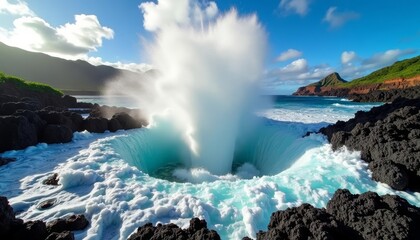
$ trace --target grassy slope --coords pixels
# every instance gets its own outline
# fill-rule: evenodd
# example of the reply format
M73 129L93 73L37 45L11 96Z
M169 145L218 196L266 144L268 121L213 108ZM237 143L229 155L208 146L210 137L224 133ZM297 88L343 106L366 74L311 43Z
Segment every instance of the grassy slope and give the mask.
M378 70L364 77L356 79L352 81L345 83L341 84L342 87L355 87L365 85L378 83L382 83L383 81L388 80L399 78L408 78L420 75L420 56L418 56L413 58L397 62L392 65Z
M54 88L46 84L35 82L26 81L22 79L12 76L7 75L2 72L0 72L0 86L5 83L12 83L16 85L17 87L22 88L26 88L26 89L38 92L56 94L60 96L64 94L61 91Z

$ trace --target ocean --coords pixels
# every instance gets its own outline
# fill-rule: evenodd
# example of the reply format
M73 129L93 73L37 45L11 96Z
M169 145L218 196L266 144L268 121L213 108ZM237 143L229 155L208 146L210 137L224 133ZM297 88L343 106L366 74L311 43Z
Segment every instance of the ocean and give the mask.
M186 146L180 139L179 134L168 125L157 129L147 128L112 133L94 134L86 132L76 133L72 142L67 144L40 144L23 150L5 152L1 157L14 157L18 160L0 168L0 195L7 196L18 217L27 220L43 219L48 220L74 213L85 214L90 221L88 230L75 232L76 239L126 239L137 227L146 223L174 223L184 228L188 227L189 221L193 216L206 219L209 228L217 230L223 239L240 239L245 236L255 237L257 230L266 229L272 212L306 203L323 208L338 188L347 188L353 193L372 191L382 194L398 194L414 205L420 206L420 194L396 191L384 184L373 181L366 163L361 160L359 152L344 148L333 151L323 135L314 133L304 138L307 132L315 132L322 127L340 120L349 120L359 110L367 111L379 103L355 103L342 98L275 96L271 104L260 110L255 114L261 117L263 124L254 135L239 134L233 163L232 172L219 176L200 168L187 168L180 159L188 155ZM59 173L61 186L57 187L43 185L42 181L55 172ZM110 103L106 98L93 96L78 96L79 100L103 104ZM119 97L112 105L134 108L130 100ZM36 207L45 200L54 200L55 204L50 209L42 210Z

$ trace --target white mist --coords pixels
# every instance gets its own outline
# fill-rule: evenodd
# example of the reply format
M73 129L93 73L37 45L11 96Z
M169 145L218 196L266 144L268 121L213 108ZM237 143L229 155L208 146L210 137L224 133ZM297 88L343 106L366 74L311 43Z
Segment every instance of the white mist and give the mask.
M160 115L152 119L152 128L159 128L159 119L166 118L173 122L175 128L179 129L182 140L186 142L191 152L191 158L183 160L186 166L194 168L203 168L214 174L225 174L231 171L236 139L242 121L246 113L252 112L252 105L258 94L257 81L262 74L265 55L266 39L265 32L255 15L240 16L235 9L223 14L219 13L216 3L212 2L203 4L202 1L184 0L160 0L156 3L148 2L139 5L144 15L144 27L154 35L153 41L146 44L151 63L159 72L152 93L144 99L144 95L129 89L125 92L132 93L143 102L144 109L152 116Z

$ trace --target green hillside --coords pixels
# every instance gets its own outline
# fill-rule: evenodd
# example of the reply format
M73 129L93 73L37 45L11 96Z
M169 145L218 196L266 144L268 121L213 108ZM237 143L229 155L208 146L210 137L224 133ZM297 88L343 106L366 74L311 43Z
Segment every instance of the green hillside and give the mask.
M382 83L383 81L398 78L408 78L420 75L420 56L415 57L401 61L396 62L392 65L378 70L364 77L356 79L352 81L342 84L342 86L347 87L354 87L362 85L373 84L378 83Z
M336 86L348 82L341 78L341 77L338 73L334 72L317 82L310 84L309 86L323 87L332 86Z
M7 75L2 72L0 72L0 87L5 84L13 84L17 87L20 88L24 88L33 91L44 93L50 93L55 94L60 96L64 94L61 91L54 88L46 84L35 82L26 81L22 79L12 76Z

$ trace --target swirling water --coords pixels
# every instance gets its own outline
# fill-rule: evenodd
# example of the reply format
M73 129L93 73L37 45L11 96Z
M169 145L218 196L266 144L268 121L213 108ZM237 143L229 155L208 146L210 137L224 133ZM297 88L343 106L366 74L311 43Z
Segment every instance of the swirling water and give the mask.
M217 230L223 239L240 239L244 236L254 236L259 229L266 229L271 213L277 210L299 205L304 202L323 208L337 188L346 188L355 194L371 190L383 194L389 193L398 194L420 207L420 194L394 191L386 185L372 181L366 164L360 158L360 153L349 151L344 148L334 152L323 136L318 134L302 137L309 131L316 131L321 127L339 120L348 120L359 110L368 110L377 104L354 103L344 99L330 98L278 96L272 107L259 111L257 115L264 117L262 127L249 135L244 130L238 141L231 173L219 177L203 169L191 169L181 160L189 154L187 148L169 122L158 128L140 129L101 134L77 133L72 143L48 145L42 144L19 151L10 151L2 154L3 157L16 157L17 161L0 168L0 194L8 197L19 217L28 220L44 219L48 220L74 213L84 213L90 221L88 230L76 232L76 239L125 239L140 225L150 222L175 223L186 228L191 217L205 218L210 228ZM41 182L54 172L59 173L61 186L57 187L45 186ZM38 209L37 204L49 199L56 199L55 206L45 210Z

